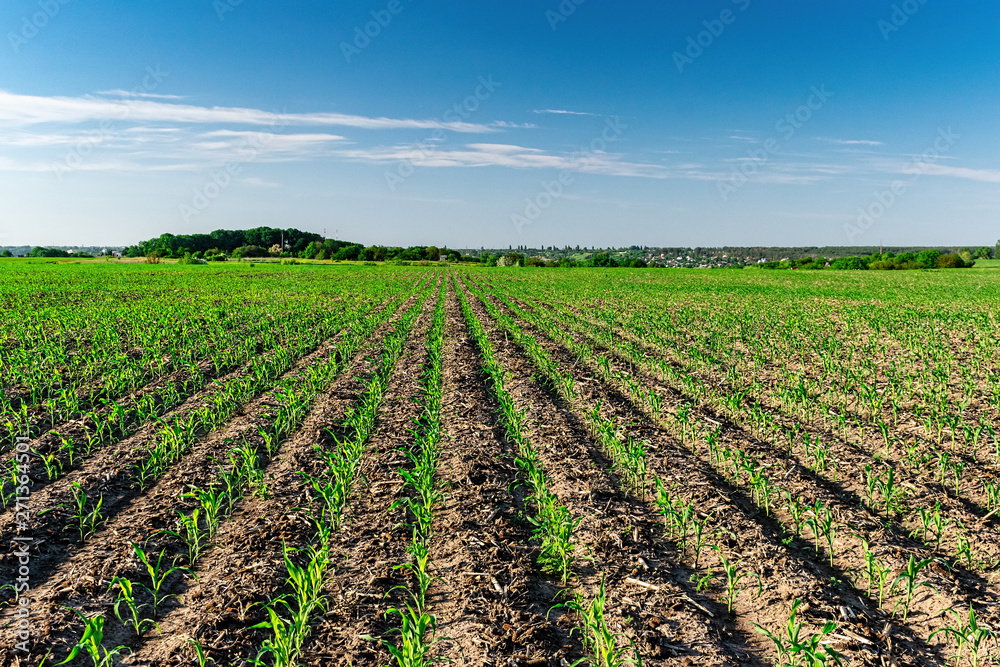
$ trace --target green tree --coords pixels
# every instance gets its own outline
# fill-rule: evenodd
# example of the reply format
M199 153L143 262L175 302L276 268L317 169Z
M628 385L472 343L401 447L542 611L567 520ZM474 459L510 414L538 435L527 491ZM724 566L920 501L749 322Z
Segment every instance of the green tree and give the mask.
M298 254L301 259L312 259L323 249L323 245L314 241L312 241L302 250Z
M13 257L13 255L9 249L5 249L1 252L0 253L0 257Z
M937 250L924 250L919 253L916 260L921 263L926 268L933 268L937 267L939 258L941 257L941 253Z
M523 254L517 253L508 253L499 258L497 262L497 267L515 267L522 266L525 258Z
M831 269L840 270L863 270L867 268L866 263L859 257L852 256L835 259L831 264Z
M963 258L958 254L947 254L943 255L940 255L937 260L937 267L945 269L950 268L965 268L967 265Z
M330 258L331 260L342 261L353 261L358 260L360 254L364 247L358 244L348 244L337 250Z
M28 255L30 257L43 257L47 258L58 257L67 257L70 255L66 251L58 249L41 247L42 246L35 246Z

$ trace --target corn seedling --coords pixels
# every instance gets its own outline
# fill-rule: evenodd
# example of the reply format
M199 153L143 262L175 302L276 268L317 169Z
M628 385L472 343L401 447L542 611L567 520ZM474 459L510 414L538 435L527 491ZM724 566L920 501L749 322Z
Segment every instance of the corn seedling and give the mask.
M205 547L204 543L208 536L208 530L202 528L200 518L201 510L195 507L189 515L185 515L181 510L177 510L179 516L178 520L179 526L177 531L165 530L161 533L177 537L187 548L188 565L193 565L200 555Z
M271 655L274 667L291 667L301 651L302 646L311 629L310 624L314 613L318 610L325 610L325 597L322 592L325 572L329 565L329 555L325 547L318 549L311 549L307 552L308 562L302 566L295 565L290 558L290 550L286 547L284 551L284 558L288 575L287 582L291 588L290 600L285 598L277 598L267 605L268 620L250 627L271 629L272 635L263 645L253 664L264 665L261 659L264 655ZM278 613L279 605L290 615L288 619L283 618Z
M195 652L195 657L197 661L198 667L207 667L209 662L215 663L216 661L208 655L205 649L197 639L189 638L187 640L188 645L192 646Z
M579 665L592 665L596 667L620 667L627 665L641 667L642 663L641 655L631 638L623 633L615 633L608 626L605 616L607 602L605 578L602 574L601 582L597 594L589 604L585 603L582 595L578 594L571 601L555 605L552 609L564 607L576 612L581 624L572 630L580 634L582 647L585 655L572 663L572 667Z
M692 520L693 533L692 538L692 545L695 555L693 566L697 570L699 566L700 556L703 549L707 544L708 539L714 536L714 531L706 531L707 524L713 516L709 515L700 521L696 520Z
M754 622L755 629L773 642L779 655L778 666L786 663L791 666L804 665L810 667L824 667L831 664L842 665L843 656L828 646L822 643L824 638L836 630L837 624L831 621L825 623L821 631L806 638L802 633L803 624L796 621L797 610L801 604L801 600L795 600L784 633L772 633Z
M758 586L758 599L763 591L763 586L759 575L751 571L740 573L739 568L743 561L733 562L726 558L719 546L712 547L718 552L718 556L722 564L722 570L726 577L725 586L725 597L727 605L727 611L731 613L736 597L745 587L740 585L744 579L751 577L756 578Z
M808 507L800 496L797 500L793 498L791 491L786 491L785 495L788 505L788 510L791 516L793 524L795 537L799 538L801 534L801 529L805 522Z
M210 539L214 537L218 530L223 503L227 501L226 492L215 488L203 489L192 486L193 492L181 497L194 499L198 501L204 516L206 526L207 536Z
M955 621L953 625L946 626L931 633L929 640L942 633L949 639L955 642L956 647L954 656L955 664L959 664L964 650L968 648L968 659L972 667L978 667L981 659L983 650L991 641L996 647L997 643L997 634L988 627L980 625L974 609L970 606L967 618L963 618L958 612L953 609L944 610L954 617Z
M1000 482L983 479L982 482L987 501L987 510L992 511L1000 507Z
M902 583L904 599L897 603L893 613L902 605L903 611L902 621L906 621L912 600L916 589L922 586L931 587L930 582L921 582L919 585L916 580L920 571L931 563L932 559L922 559L918 561L911 553L906 567L896 578L893 582L892 587L894 590L897 584Z
M166 551L159 552L155 564L150 556L138 544L132 543L132 547L136 555L144 566L150 579L150 585L140 584L150 595L153 601L153 619L159 618L159 611L162 604L168 599L175 596L174 594L167 594L164 588L167 578L175 572L186 572L192 576L196 575L188 568L177 566L165 568L162 563Z
M111 649L107 649L103 646L105 617L101 614L92 618L87 618L76 609L68 608L76 614L85 624L84 632L81 638L71 650L67 658L58 664L62 665L72 661L82 652L92 659L94 667L109 667L113 665L116 658L129 649L127 647L121 646Z
M383 645L392 655L396 667L427 667L438 660L430 654L433 646L439 639L435 637L437 625L435 616L421 611L414 607L407 604L404 609L394 607L387 610L386 615L396 614L400 619L400 626L392 631L399 634L399 642L398 646L384 640L380 640ZM365 637L372 641L380 641L371 637Z
M869 544L866 540L862 539L863 549L863 557L865 564L865 573L867 580L867 595L871 597L873 589L878 591L878 602L880 608L882 606L884 597L891 587L889 582L892 572L891 568L883 563L872 551Z
M88 537L93 534L104 519L100 512L103 502L103 495L88 510L88 495L78 482L72 482L73 505L61 504L56 507L70 507L72 512L71 517L78 532L81 544Z
M123 577L116 577L111 583L111 588L117 587L118 593L113 609L116 617L125 627L132 625L137 635L141 636L145 631L147 627L158 627L153 619L142 617L141 610L150 605L137 603L135 597L135 587L132 581ZM123 616L122 609L123 605L128 615Z

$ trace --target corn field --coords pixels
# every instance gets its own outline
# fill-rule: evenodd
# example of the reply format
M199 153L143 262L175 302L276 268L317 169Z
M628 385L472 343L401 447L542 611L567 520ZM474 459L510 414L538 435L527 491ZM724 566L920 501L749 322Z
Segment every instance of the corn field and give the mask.
M468 269L464 267L38 265L5 266L1 275L0 528L5 538L0 665L501 665L562 667L566 665L991 665L1000 660L1000 474L1000 287L988 272L822 272Z

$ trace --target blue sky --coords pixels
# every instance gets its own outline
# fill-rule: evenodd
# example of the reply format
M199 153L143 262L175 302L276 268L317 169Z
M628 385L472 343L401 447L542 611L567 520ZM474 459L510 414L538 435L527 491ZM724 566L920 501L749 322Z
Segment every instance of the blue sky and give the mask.
M993 244L1000 235L1000 86L1000 5L978 1L910 0L906 2L717 0L696 3L613 3L594 0L519 2L176 0L8 0L0 6L0 244L127 244L156 235L264 225L304 228L366 243L504 247L511 245L873 245Z

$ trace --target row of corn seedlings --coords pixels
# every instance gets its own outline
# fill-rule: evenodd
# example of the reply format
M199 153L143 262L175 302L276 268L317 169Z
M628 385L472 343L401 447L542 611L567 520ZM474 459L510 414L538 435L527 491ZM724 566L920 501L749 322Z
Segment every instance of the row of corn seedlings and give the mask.
M459 292L462 305L471 332L478 345L503 413L509 436L518 446L521 456L517 461L533 492L538 515L530 520L536 527L535 534L544 540L540 564L560 573L563 585L567 583L576 545L571 536L582 519L573 519L568 509L547 490L541 491L543 502L539 502L539 487L546 483L537 451L525 435L526 414L518 409L504 387L509 377L496 358L491 345L463 293ZM554 607L565 607L575 612L579 620L578 629L584 654L575 664L590 664L602 667L617 667L628 664L642 666L642 657L629 635L611 630L605 617L607 602L605 582L603 575L597 592L588 602L580 592L562 591L569 600ZM554 372L548 353L529 336L525 336L508 321L500 324L528 354L542 372L545 381L563 396L571 406L577 396L571 375ZM480 294L472 290L491 316L497 318L492 305Z
M770 515L771 500L782 496L787 497L789 510L795 527L794 533L797 538L804 523L812 529L815 548L818 555L821 538L826 545L832 566L834 554L835 540L839 527L830 510L818 501L813 505L807 505L768 480L763 473L764 466L741 450L719 447L711 431L705 435L711 460L733 483L739 483L741 475L745 474L754 500ZM884 596L898 591L900 595L892 611L906 619L915 588L928 585L927 581L917 584L917 574L932 562L931 558L918 559L912 556L899 575L887 583L883 576L878 599L880 606ZM594 363L595 369L604 372L607 380L614 381L651 413L660 413L660 407L656 401L647 401L647 395L637 392L624 372L613 378L609 374L606 357L603 363ZM565 322L557 326L540 324L554 340L563 341L580 358L589 358L593 364L593 350L578 346L566 335ZM890 509L898 500L891 473L887 471L874 480L882 492L882 498ZM689 421L690 412L682 406L676 419L680 426L681 438L685 438L685 432L699 428ZM890 572L890 568L873 556L865 543L865 559L870 571ZM857 573L856 586L860 584L861 573ZM869 594L872 580L869 576ZM692 452L695 446L692 438Z
M265 605L269 618L254 627L267 629L271 634L252 663L259 666L292 667L302 651L316 615L326 610L327 601L323 589L326 574L332 561L329 550L332 535L341 529L354 487L355 477L361 464L367 443L374 430L380 407L397 361L402 353L408 336L425 300L421 297L417 304L407 311L384 341L384 349L376 370L357 405L350 409L341 426L348 431L346 436L338 437L333 430L327 429L335 444L332 450L315 447L326 463L325 471L316 477L303 473L303 480L319 500L319 509L311 514L316 527L315 544L306 551L307 564L296 566L286 553L286 565L291 593L274 598Z
M195 366L188 378L181 382L171 382L134 400L106 401L106 409L88 412L83 415L88 427L65 432L51 431L50 445L45 450L37 449L33 450L45 473L45 480L52 482L83 462L94 449L127 437L146 425L158 420L206 385L210 378ZM260 349L282 349L313 346L342 326L344 316L340 313L326 314L320 325L298 330L291 339L277 339L277 331L264 333L261 338L235 341L227 353L225 361L216 363L217 372L224 372L248 362ZM9 474L0 477L0 504L6 505L14 493ZM224 385L216 379L204 400L211 402L213 398L212 390L217 390Z
M756 402L748 406L743 400L743 392L727 393L724 380L720 388L699 383L689 375L672 366L656 362L613 340L606 340L613 350L623 348L620 353L627 363L642 367L682 393L728 417L765 441L776 442L784 439L792 455L795 443L800 444L801 461L817 475L837 483L839 472L836 461L828 456L830 444L821 444L818 435L813 438L794 422L789 425L777 420ZM866 507L876 514L883 512L887 521L895 521L910 503L905 502L918 480L903 475L891 465L866 466L863 473L864 491L859 496ZM953 520L955 530L951 541L945 544L945 552L955 564L974 570L986 571L996 567L998 561L985 557L986 550L978 547L960 519ZM638 404L647 404L656 418L662 413L662 398L652 390L645 392L634 379L622 383L623 388ZM689 407L682 405L673 415L665 413L680 426L682 443L693 426ZM917 518L925 525L927 508L918 507L905 518L905 531L916 532ZM989 512L995 509L996 483L981 478ZM939 467L939 478L958 478L963 465L954 464L949 467ZM560 325L579 331L580 327L557 315ZM939 530L934 549L943 548ZM601 367L607 374L608 360L604 356ZM564 331L559 327L555 327L556 334Z
M702 555L709 549L716 551L724 599L728 611L732 612L737 595L748 587L747 581L756 577L759 597L762 586L759 575L742 567L744 561L727 558L723 543L714 543L718 530L709 527L713 515L701 513L693 502L685 502L673 496L660 479L653 479L655 505L664 520L664 534L672 540L683 557L691 550L693 558L690 564L697 573L691 576L699 591L707 590L714 586L717 575L710 565L704 573L698 574ZM621 473L627 489L644 501L648 488L647 474L648 464L645 443L635 443L623 425L601 415L600 401L586 409L575 391L570 399L565 399L571 408L575 403L582 410L593 435ZM476 292L484 306L497 323L521 345L535 352L530 356L539 370L550 382L563 376L558 364L532 336L524 333L516 323L497 308L483 292ZM602 639L593 643L598 664L623 664L626 647L619 644L622 637L606 632L589 634ZM800 644L804 655L819 660L840 661L841 656L830 648L821 646L818 641L837 628L835 623L821 633L810 637L811 644ZM577 600L572 606L581 616L587 626L589 610ZM602 605L606 596L602 579L600 590L592 605ZM610 662L610 656L617 656L620 662ZM629 647L639 658L634 646ZM570 382L562 386L573 387Z
M549 483L538 455L537 447L529 440L527 412L519 408L507 388L509 376L498 360L486 333L471 308L463 291L457 290L463 314L470 333L479 351L494 395L497 399L507 436L517 449L516 463L519 467L522 483L527 487L535 514L528 519L535 526L534 536L542 542L539 562L546 570L558 575L565 585L572 572L572 565L575 559L576 544L572 535L582 519L572 517L569 510L549 488Z
M330 386L351 361L363 343L395 310L394 306L371 316L356 319L339 342L335 353L322 361L283 378L270 392L276 408L255 434L260 439L245 437L228 452L228 467L221 463L216 478L204 488L193 485L183 497L197 503L189 511L179 510L176 528L154 534L171 537L181 550L179 556L170 556L165 545L155 553L139 542L131 545L143 575L138 580L120 576L111 581L109 590L115 592L114 615L125 628L131 628L137 640L151 629L156 629L164 604L177 594L167 593L168 579L184 573L193 576L191 568L215 538L220 526L246 494L256 495L266 493L264 470L269 460L277 455L282 442L292 435L306 417L313 401ZM284 555L291 595L273 600L268 607L269 621L259 626L291 630L277 637L257 658L270 653L278 664L291 664L307 634L308 620L322 605L322 581L329 560L328 547L324 544L306 549L306 562L300 566L293 561L294 553L286 548ZM86 627L79 648L93 641L92 628L105 623L104 615L85 619ZM120 647L101 651L100 655L115 656L127 649ZM277 612L282 609L289 611L288 622ZM204 649L196 644L196 650L203 654Z
M409 598L402 607L392 607L385 613L399 618L398 643L382 641L397 667L423 667L434 662L431 652L435 639L437 620L428 610L427 592L435 577L431 572L430 549L433 536L435 514L444 496L437 477L438 462L440 457L442 389L442 357L444 342L446 280L439 287L438 299L425 346L426 355L422 375L422 412L413 431L414 442L412 447L403 449L411 467L397 469L404 481L403 496L393 504L393 508L406 508L412 533L411 543L407 550L411 560L395 567L411 574L412 582L409 589L400 586Z

